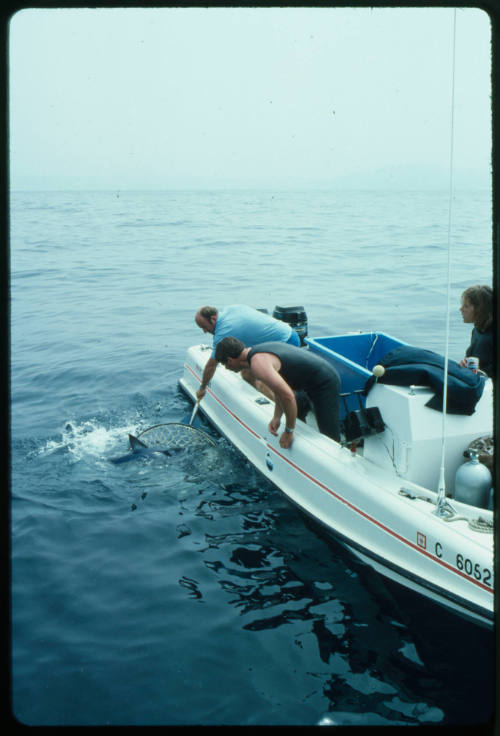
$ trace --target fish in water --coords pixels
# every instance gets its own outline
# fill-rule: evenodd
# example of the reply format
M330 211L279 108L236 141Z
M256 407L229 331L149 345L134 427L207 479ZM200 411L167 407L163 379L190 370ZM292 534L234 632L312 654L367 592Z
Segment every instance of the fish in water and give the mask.
M163 454L163 455L170 456L180 448L172 449L158 449L150 448L139 439L133 435L129 434L130 451L125 455L109 460L115 464L119 464L133 460L143 456Z
M123 463L142 455L156 455L161 454L170 456L183 450L196 450L216 445L215 441L204 431L182 423L168 423L153 426L143 431L139 437L129 434L129 440L131 451L124 456L110 460L116 464ZM147 443L143 440L147 438Z

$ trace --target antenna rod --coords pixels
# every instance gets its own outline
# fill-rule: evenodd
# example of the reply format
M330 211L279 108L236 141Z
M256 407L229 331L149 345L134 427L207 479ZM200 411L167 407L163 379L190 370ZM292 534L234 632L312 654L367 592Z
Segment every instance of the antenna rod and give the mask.
M453 24L452 69L451 110L450 135L449 189L449 201L447 247L448 254L447 275L447 303L445 349L442 418L442 432L441 461L439 482L436 513L441 516L446 514L445 508L446 500L445 469L446 435L446 423L448 376L449 343L450 321L451 266L451 252L452 248L451 241L452 204L453 194L453 165L454 143L454 108L455 86L455 57L456 35L456 8L454 8Z

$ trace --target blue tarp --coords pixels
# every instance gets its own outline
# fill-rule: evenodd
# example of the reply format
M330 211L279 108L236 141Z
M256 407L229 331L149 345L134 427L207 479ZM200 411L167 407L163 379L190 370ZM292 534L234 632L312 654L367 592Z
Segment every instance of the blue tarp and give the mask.
M395 349L386 354L378 363L386 368L385 374L377 380L381 383L401 386L420 385L429 387L436 394L425 404L430 408L442 411L444 378L444 368L445 358L437 353L410 346L403 346ZM447 409L447 413L471 415L482 394L486 378L485 377L459 365L456 361L448 360ZM370 377L365 386L365 394L367 394L375 382L375 377Z

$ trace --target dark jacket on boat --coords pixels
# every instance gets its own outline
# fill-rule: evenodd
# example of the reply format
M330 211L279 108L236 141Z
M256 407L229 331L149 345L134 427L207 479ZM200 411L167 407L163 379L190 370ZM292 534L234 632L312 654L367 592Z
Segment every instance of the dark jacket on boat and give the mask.
M384 375L377 380L381 383L402 386L418 385L427 386L433 390L436 394L425 404L430 408L442 411L444 376L444 357L431 351L421 349L410 346L402 346L387 353L378 363L386 368ZM447 413L471 415L484 390L485 377L461 366L453 360L448 360L447 409ZM365 395L369 392L375 381L375 377L370 377L365 386Z

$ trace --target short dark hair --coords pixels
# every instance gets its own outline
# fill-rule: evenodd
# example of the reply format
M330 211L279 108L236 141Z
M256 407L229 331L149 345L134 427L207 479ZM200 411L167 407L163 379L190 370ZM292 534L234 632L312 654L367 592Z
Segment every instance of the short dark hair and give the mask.
M229 357L236 358L241 354L245 347L244 343L237 338L229 336L224 338L217 344L215 354L215 360L225 365Z
M217 316L218 315L218 311L216 307L212 306L204 306L199 309L199 314L203 317L207 319L209 319L213 316Z

